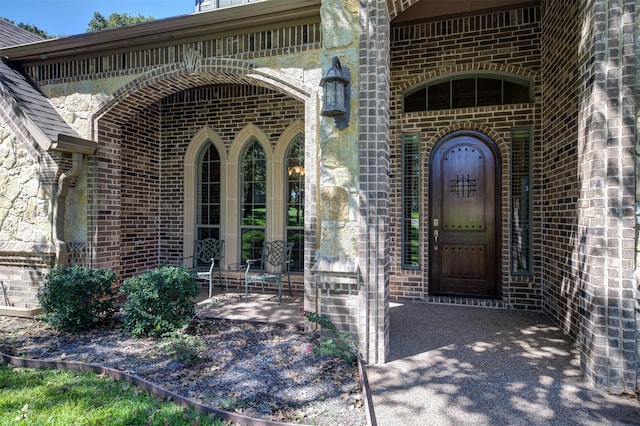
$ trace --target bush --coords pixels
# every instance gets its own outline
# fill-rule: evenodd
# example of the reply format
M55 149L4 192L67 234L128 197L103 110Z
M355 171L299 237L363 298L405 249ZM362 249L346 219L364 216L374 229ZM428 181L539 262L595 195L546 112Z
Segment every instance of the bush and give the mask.
M47 274L43 287L39 289L37 297L42 310L42 319L56 329L61 331L76 332L89 330L95 327L102 321L107 321L111 320L115 311L114 304L115 292L113 288L116 277L115 271L109 270L93 270L82 266L75 265L56 267Z
M311 311L303 311L303 316L312 323L319 324L322 329L326 330L335 336L335 339L322 339L319 347L313 348L313 352L317 354L327 354L334 357L338 357L350 364L354 363L357 359L358 350L352 338L348 333L340 332L334 324L327 317Z
M208 348L206 340L201 336L188 334L184 328L164 334L162 344L163 352L175 357L178 361L187 366L193 366L208 360Z
M197 285L193 277L184 266L163 266L125 280L119 292L128 295L124 308L125 313L124 328L134 336L159 336L179 329L190 322L195 313L195 298L199 293Z

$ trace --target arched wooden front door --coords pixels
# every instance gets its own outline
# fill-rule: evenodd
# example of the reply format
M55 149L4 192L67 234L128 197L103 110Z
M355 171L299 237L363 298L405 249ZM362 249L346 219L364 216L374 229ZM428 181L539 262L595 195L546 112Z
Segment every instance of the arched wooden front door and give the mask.
M435 145L430 158L430 258L430 294L496 298L500 296L498 243L499 225L498 195L499 191L499 155L494 143L484 135L476 132L465 131L454 133L444 138Z

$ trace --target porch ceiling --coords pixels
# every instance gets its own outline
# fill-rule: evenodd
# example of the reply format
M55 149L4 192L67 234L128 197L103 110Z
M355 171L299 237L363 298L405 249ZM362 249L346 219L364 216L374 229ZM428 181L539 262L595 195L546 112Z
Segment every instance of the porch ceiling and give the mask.
M506 0L455 0L451 1L433 0L387 0L390 17L392 24L404 22L434 19L452 15L471 14L479 10L496 9L502 9L520 4L538 4L540 1Z

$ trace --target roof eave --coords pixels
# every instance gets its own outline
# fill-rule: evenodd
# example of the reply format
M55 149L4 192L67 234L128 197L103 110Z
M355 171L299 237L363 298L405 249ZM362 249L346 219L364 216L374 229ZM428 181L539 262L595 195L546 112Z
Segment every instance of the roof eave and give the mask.
M98 144L96 142L85 139L64 134L58 134L58 140L51 143L51 150L73 153L80 153L90 155L94 155L98 148Z
M301 19L319 15L320 0L265 0L233 7L152 21L130 26L32 43L0 49L0 56L13 61L23 61L42 60L78 54L86 54L98 51L183 39L211 33L227 32L252 26L260 26L288 20Z

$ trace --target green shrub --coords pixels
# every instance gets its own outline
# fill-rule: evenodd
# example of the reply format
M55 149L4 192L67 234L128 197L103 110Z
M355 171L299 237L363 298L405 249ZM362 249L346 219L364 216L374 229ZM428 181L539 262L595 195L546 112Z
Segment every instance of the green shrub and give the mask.
M174 356L178 361L187 366L193 366L208 360L208 348L206 340L202 336L196 335L191 335L186 332L185 328L181 329L170 332L163 335L162 346L163 352L171 356Z
M309 321L320 325L322 329L326 330L335 336L335 339L322 339L319 347L313 348L313 352L317 354L326 354L335 357L341 358L350 364L354 363L357 359L358 351L353 339L348 333L340 332L334 324L327 317L311 311L303 311L303 316Z
M198 294L198 287L193 277L184 266L163 266L125 280L119 292L128 295L124 308L125 313L124 328L134 336L159 336L179 329L190 322L195 313L195 298Z
M115 292L113 288L116 277L115 271L109 270L93 270L82 266L75 265L56 267L47 274L44 285L38 290L37 297L42 310L42 319L56 329L61 331L76 332L89 330L95 327L102 321L107 321L111 320L115 311L114 304Z

